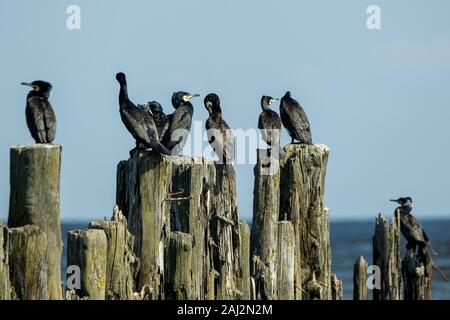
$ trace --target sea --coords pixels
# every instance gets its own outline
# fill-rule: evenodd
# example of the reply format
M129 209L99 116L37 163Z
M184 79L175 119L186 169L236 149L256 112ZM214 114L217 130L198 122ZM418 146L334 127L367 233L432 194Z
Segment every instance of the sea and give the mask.
M351 300L353 295L353 265L359 256L363 256L370 265L372 261L372 238L375 227L375 219L370 221L335 221L330 223L330 232L332 252L332 271L343 281L344 291L344 299ZM433 247L440 255L433 257L434 262L450 279L450 220L423 220L421 223L429 236ZM450 282L444 282L437 272L433 272L433 286L432 291L434 300L450 300ZM68 231L87 228L88 222L63 222L62 227L64 246L62 264L62 270L66 270L66 262L67 234ZM404 241L402 241L402 251L404 251ZM371 292L369 296L371 299Z

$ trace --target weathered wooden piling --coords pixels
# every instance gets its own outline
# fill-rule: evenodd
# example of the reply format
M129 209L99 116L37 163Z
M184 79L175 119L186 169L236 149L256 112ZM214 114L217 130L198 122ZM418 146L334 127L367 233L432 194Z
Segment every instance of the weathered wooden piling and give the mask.
M210 225L210 232L213 243L212 250L212 255L213 269L217 272L217 276L214 281L215 285L215 299L240 299L242 294L237 288L236 280L239 270L240 260L239 227L239 223L237 203L237 196L235 175L234 168L232 176L227 176L224 164L215 164L215 182L213 190L212 199Z
M342 280L338 279L336 275L337 274L332 274L331 277L331 299L334 300L343 300L344 293L343 292L343 285Z
M277 248L278 224L280 204L280 170L279 161L270 156L267 150L263 149L257 149L257 163L254 168L254 174L255 178L254 182L253 201L253 216L251 236L251 255L253 260L251 273L256 283L256 296L264 300L272 300L277 299Z
M47 238L48 284L49 299L62 299L61 280L61 272L60 268L62 248L60 217L60 188L61 146L48 144L36 144L25 146L13 146L10 151L10 200L8 226L12 228L28 225L34 225L39 226L41 231L45 233Z
M285 159L281 161L280 196L280 220L286 219L292 222L295 235L294 276L295 298L308 300L317 299L331 299L331 255L329 233L328 211L324 205L324 189L329 150L325 145L300 145L292 144L285 147Z
M390 224L380 213L375 222L375 234L373 238L373 265L380 267L381 277L381 289L373 289L373 300L401 300L401 278L400 247L400 221L399 214L396 212Z
M241 300L250 300L251 296L251 289L250 260L250 229L248 225L244 220L239 220L240 252L240 261L238 277L237 282L237 289L242 293Z
M48 268L49 266L47 250L48 241L46 235L38 226L26 225L26 226L10 229L9 264L11 284L14 289L13 296L20 300L49 300L50 294L48 276L49 275Z
M354 264L353 277L353 300L368 300L367 274L368 265L364 258L365 257L360 256Z
M148 151L134 150L129 160L122 162L118 165L117 182L117 204L128 219L128 228L135 237L134 253L140 258L140 268L137 286L139 291L146 286L150 287L152 299L164 299L164 247L170 224L169 208L170 204L166 199L168 199L172 173L172 164L169 157L156 155Z
M135 255L133 251L134 242L134 238L127 229L127 221L117 206L113 210L113 216L110 221L94 221L89 224L89 229L96 229L103 230L107 239L106 281L106 299L111 300L134 300L135 280L139 267L139 260Z
M281 221L277 223L278 229L278 245L277 252L278 250L277 269L277 299L282 300L294 300L295 297L294 292L294 274L295 234L291 221Z
M12 291L10 282L9 267L9 231L7 227L0 221L0 300L7 300L11 299Z
M192 254L193 250L193 239L190 234L182 232L171 232L167 240L165 260L166 281L165 290L165 295L166 299L179 300L191 300L194 287L192 282L194 274L192 268L193 258Z
M417 257L413 251L407 251L402 261L403 290L404 300L432 300L432 272L433 267L431 257L426 262L418 261Z
M213 271L212 256L212 240L209 227L211 216L211 212L213 188L215 181L215 167L213 161L205 158L195 157L172 157L172 182L171 187L172 193L179 193L170 200L170 227L171 231L178 231L188 233L192 236L193 243L192 254L192 272L193 276L192 283L193 288L190 291L190 299L214 299L215 295L214 286L215 273Z
M81 299L98 300L104 300L106 291L107 255L107 238L104 230L92 229L82 230L70 231L67 236L68 237L67 266L78 266L80 271L80 288L74 288L76 293Z
M140 274L137 287L149 286L153 299L165 299L164 287L171 289L172 284L165 273L164 245L168 245L168 238L171 232L183 232L192 236L191 265L192 271L191 288L189 292L189 299L237 299L245 296L239 287L243 273L241 269L241 247L240 228L237 209L235 173L230 176L226 175L224 166L203 158L175 157L163 157L147 151L134 151L130 159L118 165L117 182L117 201L128 218L130 231L136 238L134 251L139 256L141 263Z

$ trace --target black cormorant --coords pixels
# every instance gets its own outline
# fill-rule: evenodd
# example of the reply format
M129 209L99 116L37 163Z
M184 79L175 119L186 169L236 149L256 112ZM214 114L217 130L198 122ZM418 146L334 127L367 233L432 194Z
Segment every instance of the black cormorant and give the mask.
M170 155L170 151L161 144L158 140L158 132L150 112L138 107L128 98L128 94L126 77L124 73L117 73L116 78L120 85L119 102L121 119L125 126L135 139L138 147L141 143L147 148L151 148L159 153Z
M232 161L235 155L235 138L229 126L223 118L222 116L222 112L218 95L211 93L204 98L204 104L209 114L209 116L205 124L208 140L212 148L219 158L219 162L225 165L226 172L229 177L233 174Z
M36 143L51 143L54 141L56 132L56 119L55 114L49 101L48 100L51 94L52 86L50 83L43 81L34 81L31 83L20 83L23 85L31 87L32 89L28 94L27 98L26 113L26 119L29 130Z
M276 146L279 150L278 154L280 159L284 159L284 153L280 143L282 124L281 120L278 114L268 107L275 101L278 100L273 98L269 96L262 96L261 101L261 105L262 111L259 117L258 124L258 128L260 129L263 140L270 146Z
M170 125L169 120L169 116L165 114L161 105L161 104L156 101L152 101L143 106L151 113L157 129L158 131L159 140L161 141Z
M298 102L291 97L291 93L289 91L281 98L280 107L280 114L282 122L284 126L287 130L292 139L292 144L296 140L304 144L312 144L312 140L310 126L309 121L305 112Z
M193 94L182 91L173 93L172 98L172 104L175 109L173 113L169 115L169 125L161 142L171 151L174 156L180 153L186 143L189 132L191 127L194 109L190 101L192 98L201 96L198 94Z
M412 208L412 201L411 197L403 197L392 201L398 203L400 206L396 208L396 213L398 210L400 217L400 226L401 232L407 241L406 250L411 250L415 255L417 246L418 247L417 256L419 261L427 265L431 260L431 258L427 251L427 246L433 255L437 255L437 254L430 245L430 241L428 236L423 228L416 218L411 214ZM448 281L446 275L441 271L439 267L432 263L432 267L439 273L443 280Z
M412 208L412 199L409 197L403 197L392 201L398 203L400 206L396 208L396 212L398 209L400 216L400 224L401 231L403 235L407 241L407 249L415 251L418 246L419 255L423 255L427 247L430 247L432 253L436 254L430 245L429 239L426 233L417 219L411 214Z

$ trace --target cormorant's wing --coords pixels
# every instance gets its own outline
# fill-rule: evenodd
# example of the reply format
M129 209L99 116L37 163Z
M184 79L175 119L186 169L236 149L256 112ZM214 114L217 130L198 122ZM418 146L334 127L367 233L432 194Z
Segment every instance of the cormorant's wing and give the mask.
M136 140L140 140L147 144L150 142L147 126L145 122L141 112L137 107L128 107L120 109L122 120L129 131L134 136Z
M192 115L186 107L179 107L175 112L171 114L170 119L170 123L169 128L166 132L163 143L167 148L172 149L178 144L180 139L176 139L175 141L172 141L172 135L177 135L173 137L177 137L181 138L182 135L186 139L188 133L191 125Z
M404 213L406 214L403 214L403 222L408 229L410 234L416 241L420 242L424 242L424 243L428 241L428 237L425 234L421 225L417 219L412 215L408 213Z
M159 136L155 122L152 115L149 110L150 109L141 109L138 111L140 111L147 127L147 130L149 138L153 138L157 140L159 140Z
M280 118L277 113L272 110L264 111L260 114L258 123L258 127L261 131L262 136L264 140L268 145L272 145L274 141L279 141L281 133L282 123Z
M57 123L55 114L53 109L49 101L44 101L44 116L46 131L47 140L48 143L52 143L54 141L56 134L56 129Z
M162 140L165 134L169 128L170 124L169 118L168 116L164 114L160 114L159 117L160 117L159 122L159 127L160 133L159 131L160 140ZM162 122L162 126L161 124Z
M308 143L312 143L312 139L311 135L310 124L307 116L303 108L297 103L296 104L292 109L292 116L295 123L294 127L303 142Z
M223 119L219 124L215 125L209 118L206 124L207 134L208 140L211 146L220 159L220 161L226 160L224 161L229 164L234 158L235 154L235 139L227 123Z
M31 134L37 143L46 143L46 127L44 117L43 105L44 101L40 98L35 96L27 99L26 118L29 129Z

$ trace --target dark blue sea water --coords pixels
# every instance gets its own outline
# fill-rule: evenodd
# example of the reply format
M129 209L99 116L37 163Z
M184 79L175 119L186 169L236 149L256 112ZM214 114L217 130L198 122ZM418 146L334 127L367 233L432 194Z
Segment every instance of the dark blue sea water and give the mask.
M344 283L344 299L352 299L352 287L353 265L356 260L361 254L370 265L372 258L372 237L374 230L374 219L373 221L357 222L331 222L331 242L333 254L333 262L332 266L333 270ZM450 276L450 220L437 220L433 221L423 221L422 223L432 241L433 248L439 253L439 256L433 257L434 261L449 278ZM444 282L435 271L433 281L433 299L450 299L450 282ZM68 231L73 230L86 228L89 223L63 223L62 227L64 244L66 249L66 235ZM64 248L62 265L62 270L66 270L66 252Z

